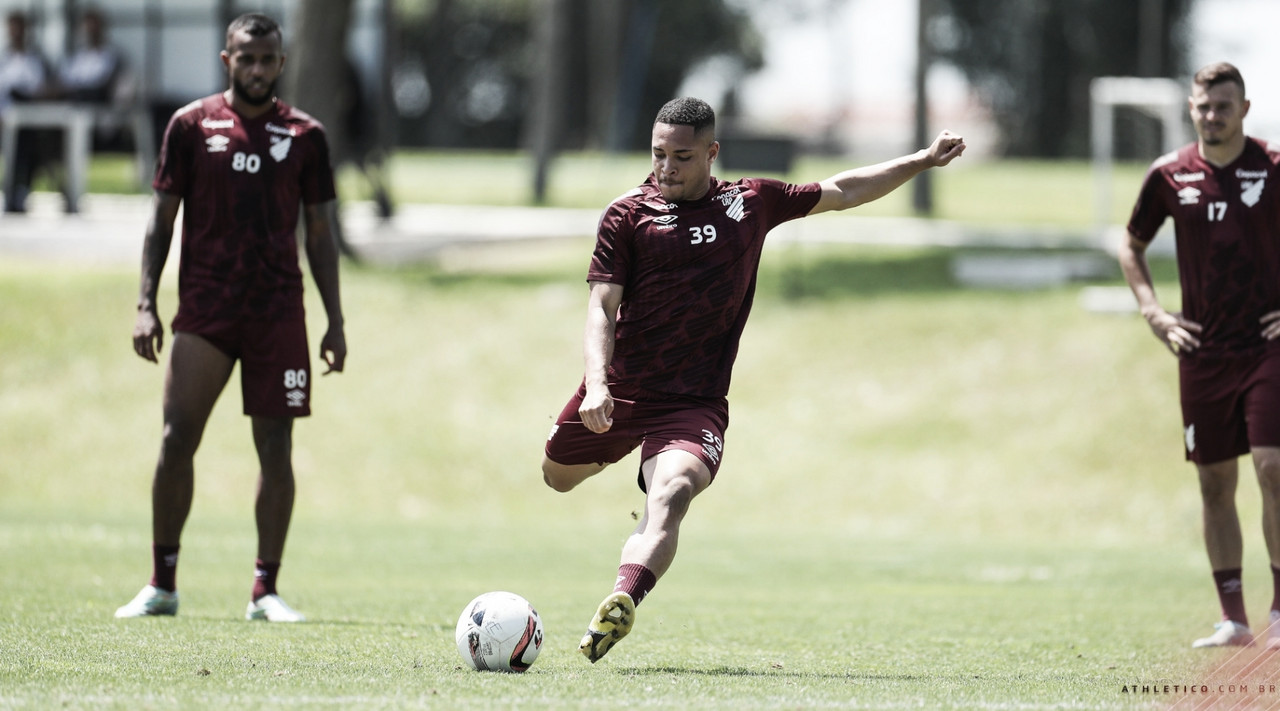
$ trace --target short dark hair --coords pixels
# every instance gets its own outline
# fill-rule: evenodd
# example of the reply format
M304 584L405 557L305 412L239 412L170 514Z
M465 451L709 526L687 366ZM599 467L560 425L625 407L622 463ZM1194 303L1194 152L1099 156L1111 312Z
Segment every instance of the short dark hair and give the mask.
M235 18L228 26L226 33L226 47L230 49L233 35L242 31L253 37L262 37L275 33L283 44L282 32L277 22L273 19L265 15L257 13L248 13Z
M1240 87L1242 96L1245 94L1245 84L1240 70L1232 64L1225 62L1218 62L1206 66L1197 71L1193 79L1194 84L1207 89L1219 84L1229 82L1234 83Z
M699 99L691 97L682 97L667 102L659 111L655 119L655 123L691 126L696 133L700 133L705 129L709 129L713 136L715 127L715 114L710 105Z

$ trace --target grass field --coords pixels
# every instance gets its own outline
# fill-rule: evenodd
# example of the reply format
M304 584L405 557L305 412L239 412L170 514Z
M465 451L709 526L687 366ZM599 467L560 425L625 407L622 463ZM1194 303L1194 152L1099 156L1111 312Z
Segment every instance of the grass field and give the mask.
M179 573L184 606L178 618L117 621L111 615L149 575L149 475L158 443L161 369L136 359L128 344L136 282L134 270L0 261L0 708L540 708L801 709L824 708L1155 708L1177 701L1163 686L1250 684L1247 695L1207 694L1217 701L1275 705L1280 695L1253 686L1277 682L1271 668L1245 668L1227 652L1188 649L1218 616L1200 540L1192 469L1181 461L1174 366L1135 316L1092 314L1079 307L1079 286L1024 292L964 290L949 281L947 252L788 246L767 252L757 303L735 372L726 462L715 485L693 505L676 564L640 609L636 630L598 665L588 665L574 650L587 617L612 582L619 548L641 504L631 457L567 496L542 486L537 466L546 429L579 378L587 241L513 251L503 246L502 268L487 267L483 251L446 268L343 268L350 351L347 374L317 379L314 416L296 426L297 508L280 589L311 621L293 627L243 622L253 563L252 499L256 467L236 387L224 393L197 459L197 492ZM463 672L451 637L456 616L475 593L508 588L533 600L546 624L546 644L532 671L518 676ZM1269 588L1258 520L1257 487L1242 476L1247 598L1255 621L1263 618ZM174 310L172 273L160 303L166 320ZM1162 294L1174 299L1170 266L1159 265Z

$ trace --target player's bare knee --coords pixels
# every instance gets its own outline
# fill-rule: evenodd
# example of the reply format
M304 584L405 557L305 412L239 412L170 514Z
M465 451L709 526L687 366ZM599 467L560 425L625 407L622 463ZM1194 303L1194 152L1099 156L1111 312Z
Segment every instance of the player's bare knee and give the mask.
M565 493L575 488L579 480L568 475L565 467L547 458L543 458L542 467L544 481L549 487L558 492Z
M662 508L670 514L682 517L687 511L696 493L696 488L692 479L687 476L678 476L659 480L653 483L650 493L650 498Z
M1264 499L1271 502L1280 501L1280 461L1257 461L1257 474L1261 493Z
M180 461L193 458L201 440L202 432L173 422L166 422L162 431L161 446L161 461L166 462Z
M1231 507L1235 505L1235 486L1223 480L1212 478L1202 478L1200 482L1200 491L1203 504L1207 508Z

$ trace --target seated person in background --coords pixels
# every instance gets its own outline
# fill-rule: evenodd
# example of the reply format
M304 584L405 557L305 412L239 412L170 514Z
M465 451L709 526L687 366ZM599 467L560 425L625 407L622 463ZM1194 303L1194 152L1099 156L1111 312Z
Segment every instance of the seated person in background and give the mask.
M81 13L81 41L78 48L61 65L52 82L26 94L22 98L98 104L108 106L115 102L124 66L120 52L106 43L106 23L104 15L98 9L88 8ZM64 138L58 129L22 129L15 157L15 175L6 197L6 212L26 212L26 200L36 173L42 171L51 174L51 179L58 180L51 172L63 152ZM109 123L97 126L99 138L110 138L110 131L119 127Z
M90 8L83 12L81 22L83 44L61 65L58 76L58 94L62 100L110 104L115 98L115 90L123 68L123 62L118 51L106 43L106 20L100 11Z
M46 64L38 52L29 47L27 40L27 19L24 13L14 11L7 14L7 46L0 54L0 121L11 102L28 100L42 96L48 90ZM39 152L39 144L42 140L39 132L34 130L22 130L19 135L15 155L15 175L5 195L5 212L25 212L25 201Z

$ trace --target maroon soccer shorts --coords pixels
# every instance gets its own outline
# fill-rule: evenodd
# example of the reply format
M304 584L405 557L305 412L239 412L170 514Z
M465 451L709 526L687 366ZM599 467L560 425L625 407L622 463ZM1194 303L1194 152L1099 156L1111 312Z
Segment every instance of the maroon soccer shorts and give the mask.
M210 325L192 332L208 341L222 352L240 361L244 415L268 417L305 417L310 415L310 398L311 372L305 320L300 319L280 322L231 322Z
M1280 347L1270 347L1253 354L1215 358L1184 358L1179 361L1181 399L1187 460L1200 464L1210 464L1244 455L1254 447L1280 447Z
M562 465L595 464L605 465L615 463L637 448L641 447L641 463L666 450L684 450L699 458L708 468L714 481L722 459L725 433L728 423L728 405L725 399L680 397L640 391L627 386L611 384L610 390L615 402L612 427L604 433L593 433L582 423L578 410L585 395L585 385L580 387L561 412L549 435L545 450L546 457ZM645 490L643 475L638 474L640 490Z

